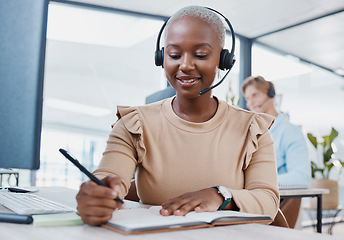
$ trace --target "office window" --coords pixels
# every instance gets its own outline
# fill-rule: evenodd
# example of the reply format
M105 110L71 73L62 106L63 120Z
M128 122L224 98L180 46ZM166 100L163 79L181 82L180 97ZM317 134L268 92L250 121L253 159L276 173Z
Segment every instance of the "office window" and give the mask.
M258 44L254 44L252 52L252 71L253 75L261 75L275 84L279 110L289 114L291 122L301 127L305 136L309 132L318 137L329 134L333 126L339 132L339 136L335 141L337 151L335 156L344 160L344 110L344 83L343 78L313 65L301 62L298 58L287 56L275 52ZM305 139L309 145L309 152L311 159L318 159L319 157L310 143L308 139ZM344 171L341 172L341 176L338 176L339 171L334 170L332 178L341 178L340 185L344 185ZM341 194L344 196L344 190Z
M50 126L55 125L67 127L82 131L91 131L107 135L115 119L116 105L135 105L144 104L145 96L161 88L162 76L162 69L154 66L155 39L163 21L161 21L113 12L109 12L54 3L51 3L49 7L46 56L46 64L44 94L44 123Z
M344 133L344 112L338 109L344 109L344 85L343 78L324 70L310 64L304 63L295 57L282 55L272 51L255 43L252 53L252 71L253 75L261 75L275 84L276 88L276 93L281 96L281 111L288 112L293 123L303 126L304 131L313 131L321 135L327 134L332 126Z
M166 86L163 76L163 70L154 65L154 57L156 37L163 21L150 18L111 11L78 7L72 5L51 2L49 6L45 71L43 111L43 122L41 156L41 168L36 172L35 177L37 186L48 186L59 185L78 188L81 181L85 180L84 176L58 152L58 148L66 148L90 170L94 170L101 158L111 126L116 120L116 105L144 105L146 96ZM25 174L22 179L26 179Z

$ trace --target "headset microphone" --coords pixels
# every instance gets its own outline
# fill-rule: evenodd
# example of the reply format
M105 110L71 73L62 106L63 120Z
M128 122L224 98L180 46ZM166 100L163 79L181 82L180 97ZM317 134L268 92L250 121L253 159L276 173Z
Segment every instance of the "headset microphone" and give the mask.
M225 21L229 27L231 34L232 39L232 43L231 52L227 49L222 49L220 54L219 69L224 70L228 70L227 72L221 80L216 84L208 88L201 90L199 94L202 95L206 93L221 84L224 80L230 71L236 61L234 53L235 49L235 35L234 30L231 24L227 18L222 14L216 10L206 7L207 9L216 13L223 17ZM169 19L167 19L160 30L157 39L155 55L155 65L164 67L163 66L164 53L164 49L163 46L160 50L160 40L163 30L165 27Z
M266 104L270 98L271 97L267 97L265 101L261 104L259 105L259 109L260 108Z
M209 88L206 88L200 91L199 94L202 95L206 93L219 85L223 82L227 75L228 75L229 71L227 71L227 72L224 76L218 83L214 85Z

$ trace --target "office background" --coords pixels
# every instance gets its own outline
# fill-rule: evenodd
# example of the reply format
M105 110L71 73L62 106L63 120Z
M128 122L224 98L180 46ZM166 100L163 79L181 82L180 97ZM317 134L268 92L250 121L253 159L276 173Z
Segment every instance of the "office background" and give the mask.
M321 1L291 0L275 1L271 0L257 1L252 0L240 1L141 1L93 0L71 1L57 0L49 3L44 90L42 139L41 150L41 168L32 175L26 170L21 171L20 184L24 185L34 181L37 186L50 186L57 185L78 188L80 182L87 179L58 152L59 147L66 148L88 168L92 170L98 165L112 124L116 121L116 105L143 105L148 95L165 88L167 83L162 69L154 65L154 54L157 34L164 20L181 7L193 4L202 4L219 10L230 20L237 35L236 57L237 62L225 81L212 92L221 99L234 97L234 104L238 103L240 93L239 86L244 74L262 75L276 85L278 108L282 111L289 114L291 122L299 125L305 135L310 132L319 137L329 133L333 126L339 131L339 136L336 140L337 157L344 159L344 41L344 4L342 0ZM341 200L343 202L344 173L334 172L332 178L340 178ZM310 157L314 159L318 157L309 143ZM252 54L245 52L249 44L252 44ZM226 47L230 49L230 39L228 34ZM247 55L252 55L252 63L247 61ZM251 63L252 70L248 69Z

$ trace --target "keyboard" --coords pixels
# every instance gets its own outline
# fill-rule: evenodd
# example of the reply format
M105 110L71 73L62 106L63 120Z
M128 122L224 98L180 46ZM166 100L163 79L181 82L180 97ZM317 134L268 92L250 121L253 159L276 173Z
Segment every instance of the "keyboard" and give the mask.
M294 189L307 189L311 186L307 185L299 185L293 184L291 185L279 185L279 189L281 190Z
M1 192L0 192L0 204L18 214L45 214L54 213L71 212L76 211L71 208L39 196L34 194L26 193Z

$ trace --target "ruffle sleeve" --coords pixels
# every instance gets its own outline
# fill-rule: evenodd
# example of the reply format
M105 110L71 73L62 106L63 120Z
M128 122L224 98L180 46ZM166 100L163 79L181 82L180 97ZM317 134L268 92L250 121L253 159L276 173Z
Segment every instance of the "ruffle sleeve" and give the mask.
M140 116L138 111L136 107L122 106L118 106L117 108L117 112L116 114L118 118L118 121L122 121L125 127L135 140L136 145L135 145L138 155L138 160L137 158L138 163L142 162L146 152L146 150L143 139L143 133L142 126L140 120Z
M252 120L249 128L248 139L247 149L246 153L246 157L244 165L244 170L248 167L250 162L252 158L252 154L257 151L258 147L258 143L259 137L263 134L268 131L274 122L275 118L272 116L267 114L261 113L257 114L256 113Z

